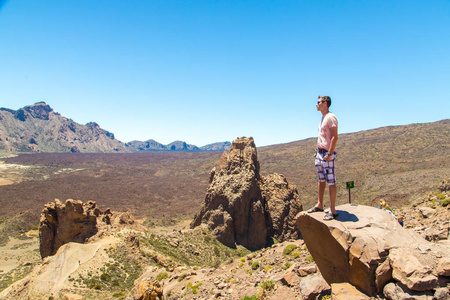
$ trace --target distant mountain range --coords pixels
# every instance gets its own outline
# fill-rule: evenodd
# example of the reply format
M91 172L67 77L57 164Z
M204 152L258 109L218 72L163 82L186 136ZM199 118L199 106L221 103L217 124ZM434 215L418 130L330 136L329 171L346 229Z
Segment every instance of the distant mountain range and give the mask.
M167 145L161 144L153 140L141 141L133 141L128 143L124 143L114 138L114 134L101 128L97 123L91 122L84 125L75 122L53 111L51 107L44 102L39 102L32 105L26 106L18 110L14 110L6 108L0 108L0 150L19 152L72 152L95 153L106 153L121 152L119 153L150 151L225 151L229 149L231 142L224 142L216 143L200 147L188 144L182 141L176 141Z
M145 141L134 141L124 144L129 148L139 152L144 151L182 151L187 152L194 151L224 151L228 150L231 144L230 142L221 142L210 144L200 147L187 143L183 141L175 141L167 145L164 145L152 139Z

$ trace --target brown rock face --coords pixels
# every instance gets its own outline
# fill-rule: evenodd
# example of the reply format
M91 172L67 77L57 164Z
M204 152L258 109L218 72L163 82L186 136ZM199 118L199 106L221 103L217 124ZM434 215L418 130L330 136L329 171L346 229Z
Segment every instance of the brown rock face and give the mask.
M214 168L211 172L210 182L202 209L194 218L190 228L205 224L211 232L220 242L231 247L240 244L250 249L259 249L266 245L267 237L276 231L276 237L280 239L298 235L298 230L292 226L295 214L302 209L296 189L290 186L282 175L274 175L265 179L260 174L260 167L257 157L256 147L253 138L242 137L235 140L230 147L229 151L224 153L221 158L219 171ZM274 208L274 216L271 216L270 206Z
M296 239L300 238L300 233L295 224L296 218L296 214L302 210L302 206L300 200L296 187L289 184L287 180L283 175L275 173L264 177L261 175L261 188L263 197L267 200L271 225L272 228L271 235L280 241L291 239Z
M307 246L323 276L328 283L348 282L356 286L369 295L373 295L377 290L381 292L389 281L398 281L412 291L421 292L432 291L437 288L440 280L446 281L440 266L444 266L449 257L450 249L447 245L430 243L415 233L400 226L396 220L387 212L376 208L360 205L356 206L347 204L336 207L339 214L338 219L331 221L323 221L324 213L316 213L308 214L303 212L297 215L297 224Z
M135 295L134 299L143 300L160 300L164 299L162 290L161 286L159 282L155 280L142 280L138 285Z
M40 243L40 252L42 258L55 254L58 249L64 244L70 242L76 242L83 243L88 238L96 234L98 230L97 225L97 218L101 213L100 209L96 206L96 203L91 201L84 203L82 201L69 199L63 204L57 198L55 201L46 204L44 209L41 214L39 231Z

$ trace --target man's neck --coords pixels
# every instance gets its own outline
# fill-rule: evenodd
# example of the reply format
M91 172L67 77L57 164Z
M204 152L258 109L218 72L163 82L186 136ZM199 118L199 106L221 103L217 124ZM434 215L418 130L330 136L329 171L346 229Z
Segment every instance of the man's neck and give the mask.
M328 108L325 109L321 111L321 112L324 117L329 111Z

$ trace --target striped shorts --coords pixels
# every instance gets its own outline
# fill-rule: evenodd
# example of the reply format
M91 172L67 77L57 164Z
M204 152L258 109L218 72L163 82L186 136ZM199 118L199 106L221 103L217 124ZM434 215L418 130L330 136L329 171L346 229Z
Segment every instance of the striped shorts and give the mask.
M331 157L330 161L324 160L324 154L317 153L315 159L315 165L318 172L319 183L320 182L325 182L325 181L330 185L335 185L336 180L335 171L335 161L337 153L335 152L334 152Z

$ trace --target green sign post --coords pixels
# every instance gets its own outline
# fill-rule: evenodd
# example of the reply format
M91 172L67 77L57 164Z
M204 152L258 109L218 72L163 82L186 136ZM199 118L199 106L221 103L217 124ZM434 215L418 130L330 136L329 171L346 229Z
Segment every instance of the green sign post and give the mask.
M351 205L351 189L354 188L354 181L347 181L346 183L346 187L349 191L349 202Z

